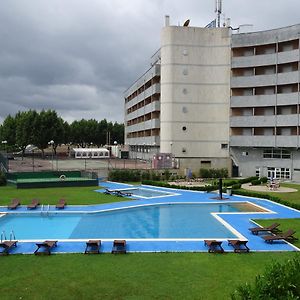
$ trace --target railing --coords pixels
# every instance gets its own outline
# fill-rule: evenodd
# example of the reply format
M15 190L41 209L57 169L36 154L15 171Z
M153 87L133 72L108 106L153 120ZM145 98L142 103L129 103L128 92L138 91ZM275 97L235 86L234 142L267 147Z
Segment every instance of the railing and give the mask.
M10 235L10 241L17 239L15 238L15 234L13 230L11 230Z
M7 240L5 231L3 230L1 233L1 243L3 240Z

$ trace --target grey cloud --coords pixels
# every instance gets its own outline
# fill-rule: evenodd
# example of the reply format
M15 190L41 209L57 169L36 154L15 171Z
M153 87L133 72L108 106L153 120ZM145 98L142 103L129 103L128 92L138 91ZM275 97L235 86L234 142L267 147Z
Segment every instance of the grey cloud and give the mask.
M108 120L123 122L123 91L148 68L151 55L159 48L160 32L164 22L164 15L169 14L173 25L181 24L189 17L192 26L204 26L214 18L214 0L195 1L145 0L87 0L2 0L1 4L0 17L0 40L2 41L0 49L0 122L8 114L15 114L18 110L54 108L63 118L70 121L83 118L109 119ZM231 17L233 27L247 23L254 24L253 30L266 29L294 24L299 22L298 12L300 7L299 1L285 0L251 0L223 0L225 17Z

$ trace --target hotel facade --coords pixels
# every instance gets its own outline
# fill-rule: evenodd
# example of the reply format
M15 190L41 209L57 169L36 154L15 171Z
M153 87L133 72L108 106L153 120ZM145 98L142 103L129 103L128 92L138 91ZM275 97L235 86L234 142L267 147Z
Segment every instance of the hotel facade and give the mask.
M171 153L181 170L192 169L195 173L201 168L227 168L232 176L261 176L300 181L300 153L299 148L300 118L300 93L299 89L300 77L299 59L300 55L300 24L278 29L249 33L233 34L230 27L208 28L201 28L181 26L169 26L168 20L161 34L161 47L151 59L151 68L125 91L125 143L129 146L131 158L151 159L158 153Z

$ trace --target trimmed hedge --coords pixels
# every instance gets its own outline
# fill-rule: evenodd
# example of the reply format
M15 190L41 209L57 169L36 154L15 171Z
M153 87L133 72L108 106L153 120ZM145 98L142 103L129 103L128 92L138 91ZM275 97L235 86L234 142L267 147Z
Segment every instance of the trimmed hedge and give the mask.
M227 178L228 176L228 170L226 168L216 169L210 168L212 169L200 168L199 172L199 176L202 178Z
M294 209L300 210L300 204L292 203L285 200L283 200L280 198L279 197L268 194L258 193L254 191L243 190L239 189L233 189L233 193L239 195L241 195L251 197L267 199L289 207L296 208Z
M148 180L144 180L143 179L142 184L156 186L169 188L182 189L187 190L204 191L209 192L214 190L218 190L218 186L216 185L207 185L203 187L195 186L183 186L171 184L169 184L165 182Z

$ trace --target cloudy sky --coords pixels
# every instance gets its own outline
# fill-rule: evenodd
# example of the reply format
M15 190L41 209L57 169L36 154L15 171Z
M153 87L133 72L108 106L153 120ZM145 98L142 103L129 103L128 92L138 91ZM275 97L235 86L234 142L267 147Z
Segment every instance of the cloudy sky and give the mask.
M111 121L123 122L123 91L149 67L150 58L160 46L160 32L166 14L170 15L172 25L182 24L187 19L191 19L190 26L204 26L214 19L214 0L101 0L0 0L0 123L9 114L13 115L20 110L37 109L55 109L61 117L69 121L84 118L107 119ZM223 11L226 18L230 18L233 27L243 24L253 24L252 31L275 28L300 23L300 0L223 0Z

